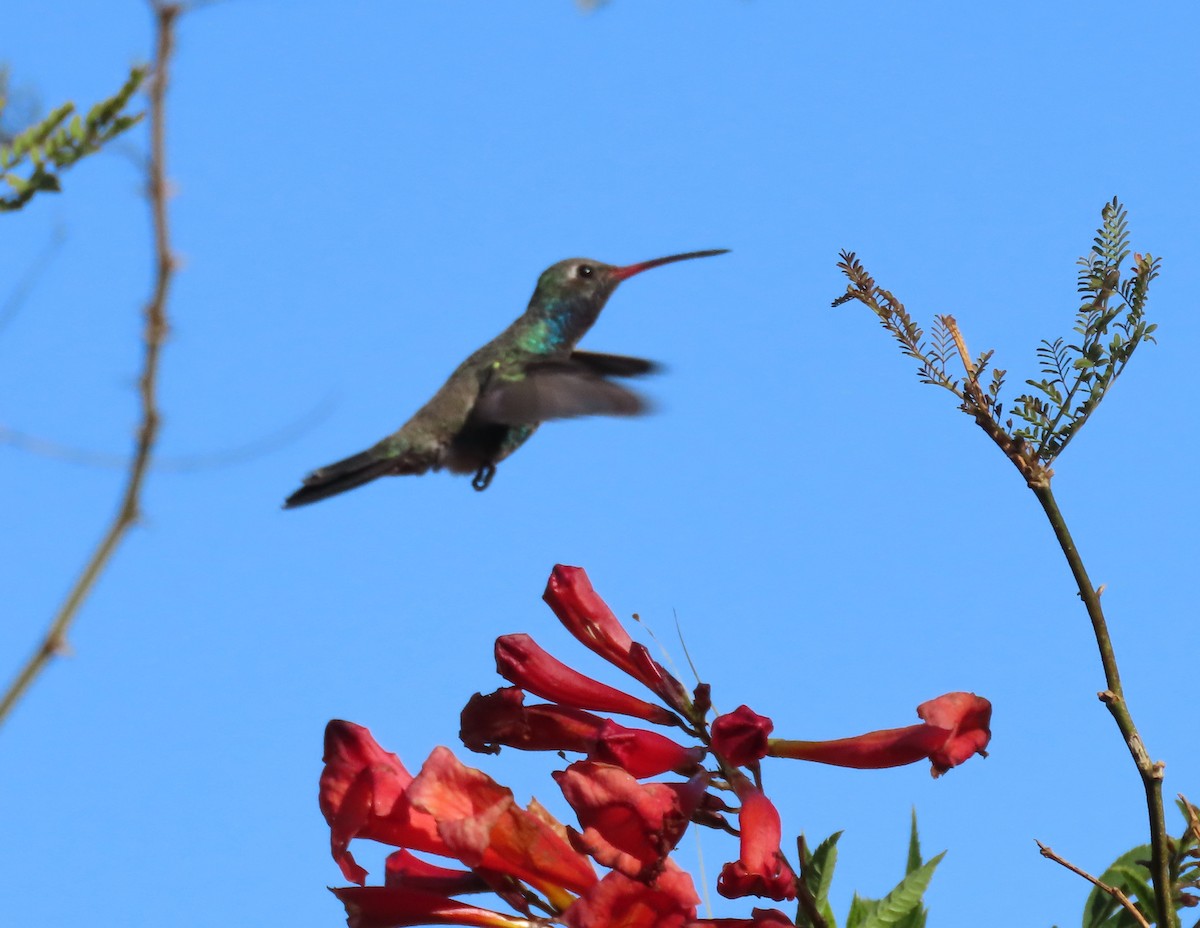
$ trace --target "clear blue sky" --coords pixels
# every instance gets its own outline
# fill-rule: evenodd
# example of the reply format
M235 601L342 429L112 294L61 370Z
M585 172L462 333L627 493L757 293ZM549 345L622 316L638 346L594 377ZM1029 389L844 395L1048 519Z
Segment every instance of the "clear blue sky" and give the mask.
M1088 624L1047 524L1014 470L945 395L923 385L862 306L831 308L838 248L853 248L921 319L952 311L975 351L993 346L1014 387L1033 374L1036 341L1070 331L1076 270L1106 200L1119 194L1130 209L1136 247L1166 256L1150 309L1161 330L1057 466L1057 491L1110 615L1132 705L1152 755L1167 761L1166 794L1200 794L1200 749L1195 738L1197 453L1191 351L1197 343L1199 9L1188 3L858 5L618 0L588 15L570 3L293 3L228 0L182 20L169 115L173 229L182 258L162 372L163 464L185 464L276 435L320 408L318 423L245 462L151 474L144 525L131 536L79 619L71 658L55 663L0 733L0 924L104 926L339 925L344 915L323 886L340 882L315 799L323 725L330 716L360 721L415 767L436 743L455 743L459 708L474 691L495 689L491 639L526 630L568 661L579 656L539 597L554 562L584 565L619 615L638 612L679 659L674 620L721 708L748 702L789 738L823 738L912 723L917 703L949 690L972 689L995 702L993 753L933 782L925 766L864 773L777 762L766 771L788 835L846 829L835 897L843 914L852 889L878 896L900 875L909 809L917 807L926 851L950 850L928 895L933 925L1076 924L1088 886L1036 854L1035 837L1094 872L1145 836L1140 782L1096 692L1104 687ZM486 494L449 475L388 480L299 512L278 509L305 471L365 447L406 420L460 360L519 315L542 268L572 254L618 263L718 246L733 254L655 271L622 285L583 347L660 359L669 370L646 384L656 416L549 424L502 467ZM133 430L140 310L149 286L148 225L136 168L116 150L72 171L63 193L1 220L0 299L61 229L66 241L0 340L0 425L102 454L123 455ZM122 473L4 448L0 649L4 682L25 657L114 509ZM16 86L49 105L106 97L150 50L150 19L141 2L7 2L0 51ZM471 758L520 793L558 801L545 757ZM704 833L707 880L735 853L734 841Z

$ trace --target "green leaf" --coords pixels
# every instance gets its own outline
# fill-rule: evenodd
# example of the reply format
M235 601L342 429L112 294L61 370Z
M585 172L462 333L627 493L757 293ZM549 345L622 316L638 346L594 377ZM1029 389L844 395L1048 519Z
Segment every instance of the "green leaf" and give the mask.
M905 873L910 874L922 866L922 858L921 856L916 812L914 807L911 813L911 826L910 839L907 857Z
M837 922L828 899L837 858L836 846L842 834L839 830L820 843L812 853L804 868L805 878L820 913L830 928L836 928Z
M935 869L945 855L945 851L910 873L890 892L883 899L879 900L873 913L861 923L860 928L897 928L915 911L920 911L923 895L931 880Z
M847 917L846 928L863 928L878 908L879 902L862 897L855 893L852 899L850 908Z
M836 845L843 832L836 832L821 842L814 851L810 851L803 835L798 838L800 869L803 880L803 887L812 898L819 914L829 928L837 928L837 922L828 900L828 895L837 858ZM810 928L814 923L809 917L804 906L799 906L796 923L801 928Z
M1148 844L1136 847L1117 858L1098 878L1101 882L1122 890L1144 914L1148 913L1154 893L1148 882L1149 873L1142 862L1151 859L1151 849ZM1126 923L1134 924L1130 915L1116 899L1098 887L1094 887L1089 895L1084 908L1082 923L1083 928L1118 928Z
M15 191L14 195L0 197L0 212L20 209L38 192L59 191L61 186L57 173L99 149L107 142L136 123L142 117L122 112L146 76L145 68L135 68L116 95L93 106L85 120L81 120L72 103L63 104L37 123L14 136L10 144L0 151L0 168ZM29 175L15 184L8 172L25 167Z

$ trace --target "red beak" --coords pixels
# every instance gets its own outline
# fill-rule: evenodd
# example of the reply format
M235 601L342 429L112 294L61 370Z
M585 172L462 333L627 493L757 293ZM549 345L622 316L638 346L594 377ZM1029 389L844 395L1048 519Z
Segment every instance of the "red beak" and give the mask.
M727 253L729 249L717 249L691 252L664 257L616 268L610 272L612 277L619 282L647 270L678 261L714 256Z

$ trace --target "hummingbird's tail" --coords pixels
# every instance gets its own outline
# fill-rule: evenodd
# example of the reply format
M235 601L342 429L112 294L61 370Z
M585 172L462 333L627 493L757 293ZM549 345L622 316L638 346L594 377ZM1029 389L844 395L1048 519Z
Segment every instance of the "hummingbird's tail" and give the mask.
M284 503L284 509L294 508L316 502L352 489L396 471L396 460L387 456L380 448L374 447L351 457L315 470L304 479L302 487L289 496Z

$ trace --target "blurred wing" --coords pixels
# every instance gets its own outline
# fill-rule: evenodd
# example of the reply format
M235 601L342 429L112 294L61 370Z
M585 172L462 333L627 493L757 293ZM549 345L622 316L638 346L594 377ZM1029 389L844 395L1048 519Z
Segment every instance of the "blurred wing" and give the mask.
M596 373L586 364L572 359L566 361L544 362L529 367L524 378L516 381L493 381L480 396L474 411L477 420L513 426L532 425L549 420L591 415L631 416L646 410L646 403L638 394Z
M578 351L573 351L569 358L571 362L577 364L598 375L623 377L638 376L658 372L662 369L657 363L646 359L626 356Z

